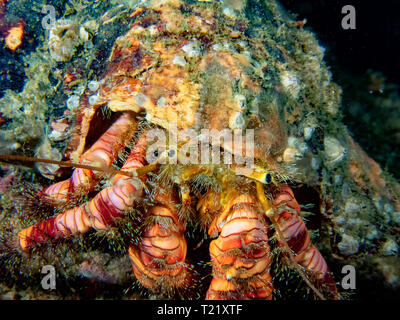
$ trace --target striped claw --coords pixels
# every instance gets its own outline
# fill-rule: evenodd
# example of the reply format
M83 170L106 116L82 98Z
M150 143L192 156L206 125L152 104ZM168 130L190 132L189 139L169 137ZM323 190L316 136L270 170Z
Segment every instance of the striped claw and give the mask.
M206 299L214 300L231 299L264 299L268 300L272 299L272 291L273 289L271 275L269 274L270 256L266 224L262 216L262 212L258 204L250 195L244 194L234 197L212 224L209 230L209 234L219 234L218 238L212 241L210 247L210 253L212 261L213 271L213 278L207 293Z
M114 178L112 183L112 187L105 188L86 204L68 210L53 217L23 230L18 233L20 248L25 251L40 243L45 243L55 239L65 237L76 234L82 234L93 228L100 230L106 230L114 225L114 219L123 215L125 211L134 205L134 200L142 196L142 182L137 178L131 178L121 174L117 174ZM131 153L122 169L129 172L134 170L143 166L144 162L144 150L138 142L136 147Z
M157 291L158 289L167 290L178 288L184 288L189 286L191 276L185 262L187 250L187 245L184 236L185 228L181 221L179 221L175 206L171 204L171 199L169 195L163 194L158 194L155 199L158 203L147 211L144 218L153 223L146 229L138 246L132 244L129 248L129 255L131 259L134 272L136 277L144 287Z

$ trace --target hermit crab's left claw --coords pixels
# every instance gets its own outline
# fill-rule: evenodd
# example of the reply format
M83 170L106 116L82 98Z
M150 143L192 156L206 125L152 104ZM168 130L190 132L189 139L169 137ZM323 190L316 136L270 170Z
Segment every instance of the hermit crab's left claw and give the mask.
M81 234L86 232L92 228L99 230L106 230L114 225L114 219L123 216L124 212L133 206L135 199L142 197L143 190L142 183L138 177L130 177L123 174L117 174L112 181L112 187L106 188L101 191L90 201L86 204L73 208L44 221L25 229L18 233L19 243L20 248L25 251L39 243L45 243L54 239L65 237L76 234ZM129 155L125 164L121 170L125 172L131 172L143 166L145 162L144 157L145 150L140 144L140 139L136 146Z

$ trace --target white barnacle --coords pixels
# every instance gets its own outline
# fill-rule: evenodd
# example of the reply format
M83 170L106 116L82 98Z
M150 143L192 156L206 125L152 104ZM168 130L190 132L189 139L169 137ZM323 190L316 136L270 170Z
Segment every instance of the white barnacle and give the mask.
M186 61L184 57L182 56L175 56L172 61L175 64L183 67L184 66L186 65Z
M200 46L198 41L196 40L192 40L187 44L182 47L182 49L186 54L189 57L194 57L200 55Z
M142 26L136 25L138 26L133 27L131 32L134 34L136 34L140 35L144 33L145 31L145 30Z
M222 49L222 47L220 43L215 43L212 47L213 50L216 51L221 51Z
M160 107L166 107L166 103L167 101L165 97L160 97L157 101L157 106Z
M150 35L153 36L157 35L158 34L158 30L156 26L154 25L150 25L152 26L149 26L147 30L148 30Z
M61 160L62 156L59 150L55 148L52 148L50 141L46 137L41 144L36 150L35 155L36 157L41 158L49 159L59 161ZM35 165L39 172L45 177L52 180L55 178L55 172L59 169L59 165L55 164L45 163L36 163Z
M231 47L231 45L228 41L224 41L223 44L224 49L228 50L229 51L233 51Z
M241 94L237 94L236 96L235 94L234 100L235 100L238 107L242 110L246 108L246 98L245 96Z
M302 156L298 150L288 147L290 148L286 148L283 154L283 161L287 163L293 163L297 161L302 159L303 156Z
M399 249L397 243L392 239L388 239L384 244L381 249L381 253L385 256L393 256L397 254Z
M142 93L138 93L135 98L135 101L138 106L143 107L148 100L148 97L144 94Z
M332 219L332 221L338 226L344 226L346 223L346 218L343 216L338 216Z
M291 135L288 139L288 146L285 150L283 154L283 160L287 163L293 163L299 160L303 159L303 157L308 148L307 144L299 138L292 136Z
M67 108L72 111L76 111L79 106L80 101L80 97L76 95L71 95L68 99L66 103L67 104Z
M324 140L324 148L325 156L328 162L329 163L334 164L339 162L343 160L345 156L346 152L346 150L339 141L335 138L331 136L327 136Z
M373 240L379 236L378 230L377 230L375 226L371 225L370 224L367 228L366 237L368 238L366 239Z
M244 128L245 122L242 112L239 112L239 111L232 114L229 119L229 125L230 129L234 130L235 129L240 129Z
M349 198L345 205L345 213L349 216L355 215L359 213L361 211L362 207L358 204L356 199L354 198Z
M97 81L93 80L89 82L88 85L88 89L93 92L95 92L99 89L100 83Z
M96 94L97 95L91 95L88 100L88 101L90 105L94 105L98 102L99 98L100 97Z
M396 212L392 212L391 217L392 221L396 224L400 226L400 212L398 211Z
M304 139L306 140L310 140L315 130L315 128L311 127L305 127L303 131L304 133Z
M339 243L338 246L339 250L343 255L348 256L357 253L359 249L359 242L353 237L349 235L345 234L342 235L342 239Z
M311 161L311 165L314 170L317 171L320 167L320 162L318 158L314 157L313 157Z
M89 34L84 27L81 26L79 29L79 36L82 43L87 42L89 39Z
M56 130L52 130L48 137L49 139L50 140L54 142L61 141L65 139L65 134L62 132L60 132Z
M242 50L243 49L244 49L248 47L248 43L247 45L246 41L243 40L239 42L238 44Z
M236 17L235 11L231 8L227 6L223 10L224 16L225 14L228 18L232 19L235 19Z

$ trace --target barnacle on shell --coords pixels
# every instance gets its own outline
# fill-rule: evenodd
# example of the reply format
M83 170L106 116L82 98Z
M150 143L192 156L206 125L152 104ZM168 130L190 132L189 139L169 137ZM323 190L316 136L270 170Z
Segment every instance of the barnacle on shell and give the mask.
M62 19L56 21L52 26L49 31L48 41L48 45L51 56L55 61L59 62L63 62L68 61L72 58L76 51L78 46L82 44L87 41L89 37L88 33L83 26L80 26L78 22L67 19Z

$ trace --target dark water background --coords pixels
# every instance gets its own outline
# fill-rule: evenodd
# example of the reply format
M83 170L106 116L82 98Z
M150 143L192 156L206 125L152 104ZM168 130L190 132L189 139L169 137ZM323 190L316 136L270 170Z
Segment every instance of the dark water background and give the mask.
M290 13L296 13L298 20L307 19L306 26L316 34L319 41L326 49L325 59L333 75L333 80L343 88L343 100L342 109L344 122L349 128L353 136L366 152L380 164L383 169L387 169L395 178L400 179L400 105L397 96L397 106L391 110L380 108L380 100L399 93L400 80L399 76L400 68L400 1L394 0L371 1L365 0L283 0L279 1ZM378 92L370 93L365 83L367 70L382 73L390 87L382 93ZM344 5L353 5L356 10L356 30L344 30L340 24L344 16L341 12ZM386 125L389 120L397 123L396 127ZM355 102L359 107L354 108Z

